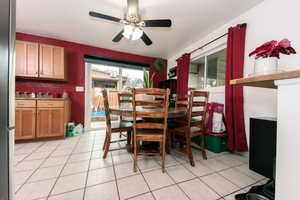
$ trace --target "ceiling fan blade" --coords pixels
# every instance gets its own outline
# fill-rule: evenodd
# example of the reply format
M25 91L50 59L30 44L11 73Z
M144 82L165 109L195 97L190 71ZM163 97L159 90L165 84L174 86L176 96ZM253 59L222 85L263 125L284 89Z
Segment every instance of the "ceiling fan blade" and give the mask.
M153 43L149 37L147 36L145 32L144 32L141 38L146 45L149 46Z
M169 19L160 19L156 20L144 20L145 26L146 27L171 27L172 23L173 22Z
M123 34L124 30L121 30L113 39L112 41L114 42L118 42L123 38Z
M90 16L103 19L112 21L116 22L120 22L121 20L122 19L110 16L95 12L91 11L89 13Z

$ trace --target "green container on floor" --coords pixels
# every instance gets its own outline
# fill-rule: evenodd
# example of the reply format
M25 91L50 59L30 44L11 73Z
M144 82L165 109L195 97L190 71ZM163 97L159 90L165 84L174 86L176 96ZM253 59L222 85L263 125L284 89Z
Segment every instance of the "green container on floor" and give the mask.
M215 153L219 153L227 151L227 136L219 136L205 135L205 148Z

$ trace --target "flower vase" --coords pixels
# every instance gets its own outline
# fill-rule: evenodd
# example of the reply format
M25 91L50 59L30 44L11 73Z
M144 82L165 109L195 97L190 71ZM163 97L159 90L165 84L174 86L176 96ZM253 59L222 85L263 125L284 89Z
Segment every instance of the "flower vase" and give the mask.
M258 75L269 74L278 72L278 59L274 57L269 57L267 58L260 58L256 60L255 61L254 71L254 75Z

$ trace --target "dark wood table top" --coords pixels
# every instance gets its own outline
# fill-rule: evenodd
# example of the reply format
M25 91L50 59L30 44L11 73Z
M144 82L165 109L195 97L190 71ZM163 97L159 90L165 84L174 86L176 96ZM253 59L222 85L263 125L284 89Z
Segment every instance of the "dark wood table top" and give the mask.
M111 114L121 115L127 117L132 117L133 111L133 109L131 108L110 108L110 109ZM168 118L176 118L185 116L187 111L186 112L186 108L169 108L168 113ZM146 112L149 111L154 112L152 111L158 112L162 111L162 109L156 108L150 108L152 107L145 108L147 107L141 108L142 107L138 108L138 111L142 112Z

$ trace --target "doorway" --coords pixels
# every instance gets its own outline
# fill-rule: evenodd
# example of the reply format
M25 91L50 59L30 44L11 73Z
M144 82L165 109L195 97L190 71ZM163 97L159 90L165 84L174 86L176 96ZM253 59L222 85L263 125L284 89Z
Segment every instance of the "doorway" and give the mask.
M86 109L85 118L85 129L89 131L90 130L97 130L106 128L104 107L102 95L102 90L107 88L110 107L118 107L118 92L123 91L127 91L131 88L143 88L143 82L144 70L148 70L142 66L138 67L133 67L131 68L127 66L108 64L94 63L86 62L86 98L85 105ZM117 120L120 118L117 116L111 116L111 120Z

